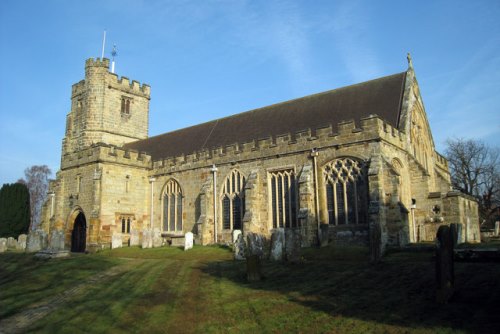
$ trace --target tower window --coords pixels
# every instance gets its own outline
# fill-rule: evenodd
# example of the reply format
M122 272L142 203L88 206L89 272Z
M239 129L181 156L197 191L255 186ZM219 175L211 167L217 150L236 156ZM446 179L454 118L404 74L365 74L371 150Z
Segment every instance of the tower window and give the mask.
M121 104L121 115L127 117L125 116L130 116L130 110L131 98L123 96L122 95Z

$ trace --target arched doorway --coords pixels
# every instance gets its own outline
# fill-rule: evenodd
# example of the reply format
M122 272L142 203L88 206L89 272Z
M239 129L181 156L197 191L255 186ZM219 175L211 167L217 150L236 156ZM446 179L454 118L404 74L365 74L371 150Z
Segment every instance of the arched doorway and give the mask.
M71 252L85 252L86 246L86 221L85 216L83 212L79 212L75 219L72 233L71 238Z

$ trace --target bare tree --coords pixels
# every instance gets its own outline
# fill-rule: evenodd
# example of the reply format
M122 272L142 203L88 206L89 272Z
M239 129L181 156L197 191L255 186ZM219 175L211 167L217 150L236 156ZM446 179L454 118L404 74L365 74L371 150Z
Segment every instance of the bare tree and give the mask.
M481 220L491 224L500 209L500 169L498 165L500 162L500 149L497 147L490 147L481 141L477 140L455 139L447 139L447 148L445 154L448 159L453 186L466 194L473 196L478 200Z
M46 198L48 189L49 177L52 173L48 166L44 165L36 165L25 169L24 173L26 178L18 180L18 183L22 183L27 186L30 194L30 202L31 218L29 230L36 229L39 223L40 223L42 206Z

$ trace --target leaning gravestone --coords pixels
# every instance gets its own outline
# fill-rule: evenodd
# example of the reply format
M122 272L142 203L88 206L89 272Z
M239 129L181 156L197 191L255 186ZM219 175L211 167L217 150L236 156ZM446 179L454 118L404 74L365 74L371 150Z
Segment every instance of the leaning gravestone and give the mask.
M153 245L152 240L152 231L149 229L145 229L143 230L142 243L142 248L152 248Z
M163 243L163 238L161 237L161 233L159 229L158 228L154 228L152 238L152 247L157 248L157 247L161 247Z
M122 247L122 237L121 233L113 233L112 238L111 245L111 249L120 248Z
M264 254L264 244L262 236L254 233L249 232L247 235L247 247L245 256L246 258L247 280L251 282L254 281L260 281L262 277L261 270L261 259Z
M234 259L237 260L245 260L246 245L244 239L243 235L240 233L239 233L237 238L234 243Z
M453 245L452 234L449 227L445 225L439 227L436 241L437 245L436 250L436 280L437 286L436 297L437 303L446 304L453 294L454 286L454 278Z
M10 236L7 240L7 248L10 249L17 249L17 242L15 238L11 237Z
M193 248L193 234L192 232L188 232L185 234L184 241L185 241L184 248L185 251Z
M301 259L301 235L300 230L296 229L285 229L285 245L286 261L292 263L299 263Z
M139 246L140 244L139 238L139 234L138 230L135 230L135 229L130 232L129 246Z
M271 236L271 242L270 259L274 261L282 261L283 259L283 249L285 245L285 235L284 230L280 228L281 229L278 229L274 230Z
M27 236L26 234L22 234L18 236L17 245L17 249L20 250L24 251L26 249L27 241Z
M0 238L0 253L6 252L7 248L7 239L5 238Z

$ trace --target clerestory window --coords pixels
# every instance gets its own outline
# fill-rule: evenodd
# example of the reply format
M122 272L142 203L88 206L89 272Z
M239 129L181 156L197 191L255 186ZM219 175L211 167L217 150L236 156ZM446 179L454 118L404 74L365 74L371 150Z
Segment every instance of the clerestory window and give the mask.
M286 170L271 172L270 175L271 212L272 216L273 228L279 228L286 227L284 228L298 227L297 214L298 203L297 192L297 184L294 171L291 169Z
M245 210L245 201L244 192L245 178L239 171L234 170L226 177L223 188L221 204L222 212L222 219L223 229L229 230L242 229L242 222Z
M183 218L182 220L183 212L183 200L182 191L180 186L177 181L171 179L166 183L163 194L163 231L174 232L183 232Z
M329 224L335 225L367 223L367 211L368 195L366 169L363 162L349 158L342 158L334 160L326 165L323 170L323 174L325 182L326 200Z

